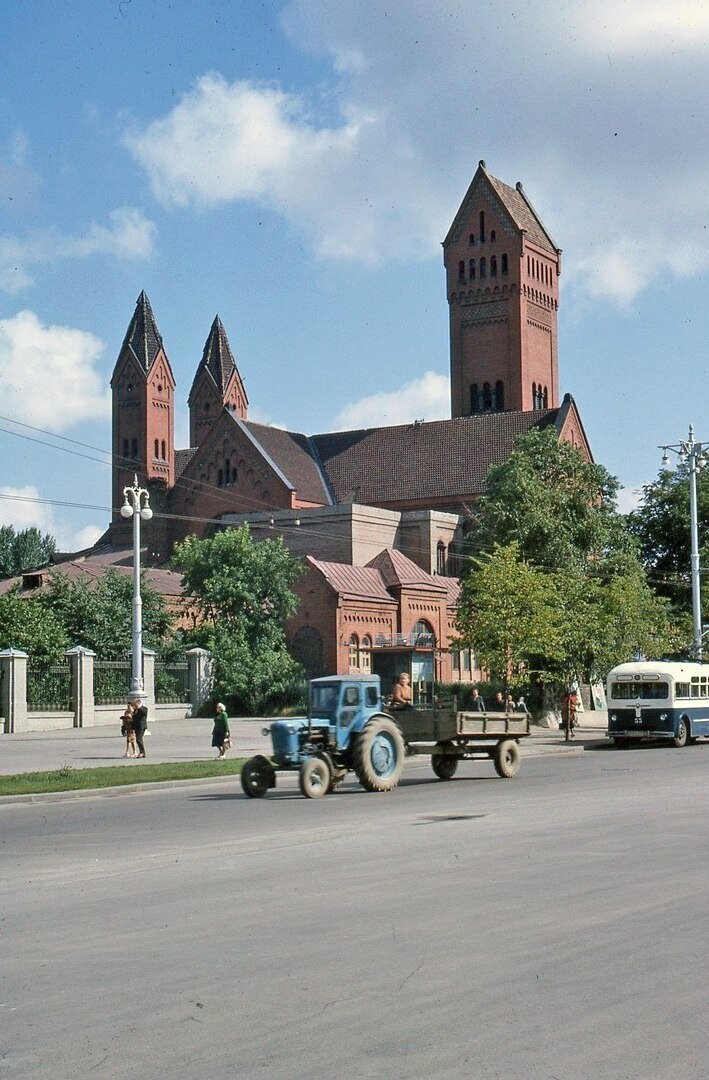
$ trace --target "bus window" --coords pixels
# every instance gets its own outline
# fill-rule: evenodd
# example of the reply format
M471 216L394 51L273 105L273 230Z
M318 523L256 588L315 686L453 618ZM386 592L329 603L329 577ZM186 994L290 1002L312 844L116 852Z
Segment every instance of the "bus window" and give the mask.
M689 683L679 682L675 684L675 698L690 698L690 690Z
M616 700L632 700L636 699L651 700L667 699L669 695L669 685L665 682L613 682L611 688L611 699Z

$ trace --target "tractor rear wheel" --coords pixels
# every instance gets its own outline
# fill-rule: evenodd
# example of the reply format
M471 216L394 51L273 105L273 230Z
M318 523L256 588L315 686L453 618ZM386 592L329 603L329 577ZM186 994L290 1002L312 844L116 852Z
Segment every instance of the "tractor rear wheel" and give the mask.
M332 775L328 763L320 757L309 757L302 763L299 773L299 785L301 793L306 798L315 799L324 796L330 788Z
M398 727L394 721L386 717L373 717L365 726L357 740L353 755L354 770L362 786L368 791L375 792L392 790L398 785L404 769L405 748L403 738Z

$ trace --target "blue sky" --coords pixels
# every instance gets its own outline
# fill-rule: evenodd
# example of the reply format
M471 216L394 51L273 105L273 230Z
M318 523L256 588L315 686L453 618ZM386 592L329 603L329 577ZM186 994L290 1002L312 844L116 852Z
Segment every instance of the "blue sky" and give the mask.
M309 432L449 416L447 302L440 244L482 157L492 175L524 187L563 253L559 326L560 383L577 401L595 456L631 490L656 476L659 444L685 437L690 420L709 442L709 121L709 10L705 4L620 0L508 3L413 0L352 4L323 0L217 2L213 0L35 0L30 4L3 5L0 24L0 522L51 530L65 550L92 542L108 523L110 423L108 382L140 289L148 293L177 382L177 444L187 445L186 397L215 313L223 320L249 397L251 418Z

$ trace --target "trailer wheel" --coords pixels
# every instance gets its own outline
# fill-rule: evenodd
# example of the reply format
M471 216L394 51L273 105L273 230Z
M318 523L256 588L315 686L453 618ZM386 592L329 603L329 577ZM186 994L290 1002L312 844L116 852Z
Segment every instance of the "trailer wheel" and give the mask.
M244 793L251 798L259 798L264 796L270 787L275 787L275 773L273 767L264 757L260 755L250 759L242 766L241 775L241 783Z
M400 731L395 722L387 717L374 717L366 724L356 742L353 755L353 767L360 783L367 791L375 792L392 790L397 786L403 772L405 753L404 742Z
M680 718L678 725L676 734L673 739L673 747L680 748L686 746L689 738L688 723L684 718Z
M436 776L441 780L446 781L452 779L456 772L458 767L459 761L458 757L451 755L446 755L438 754L432 756L431 761L432 768Z
M501 740L495 747L493 758L495 769L499 777L506 778L514 778L517 774L519 770L521 758L519 746L514 740Z
M326 794L330 788L332 774L327 762L320 757L309 757L302 763L299 773L299 785L301 793L304 797L312 799L320 798Z

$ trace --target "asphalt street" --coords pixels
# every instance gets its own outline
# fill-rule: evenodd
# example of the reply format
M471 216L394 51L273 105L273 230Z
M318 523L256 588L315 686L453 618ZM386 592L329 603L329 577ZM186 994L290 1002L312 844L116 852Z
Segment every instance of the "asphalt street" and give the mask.
M567 757L527 757L516 780L498 780L487 762L466 764L451 783L435 782L427 765L410 767L396 792L372 796L348 781L341 792L316 801L301 799L292 775L263 800L248 800L232 783L0 807L0 898L3 956L0 996L0 1073L25 1078L316 1078L460 1078L532 1080L701 1080L709 1057L705 1020L707 868L707 743L683 749L592 750Z

